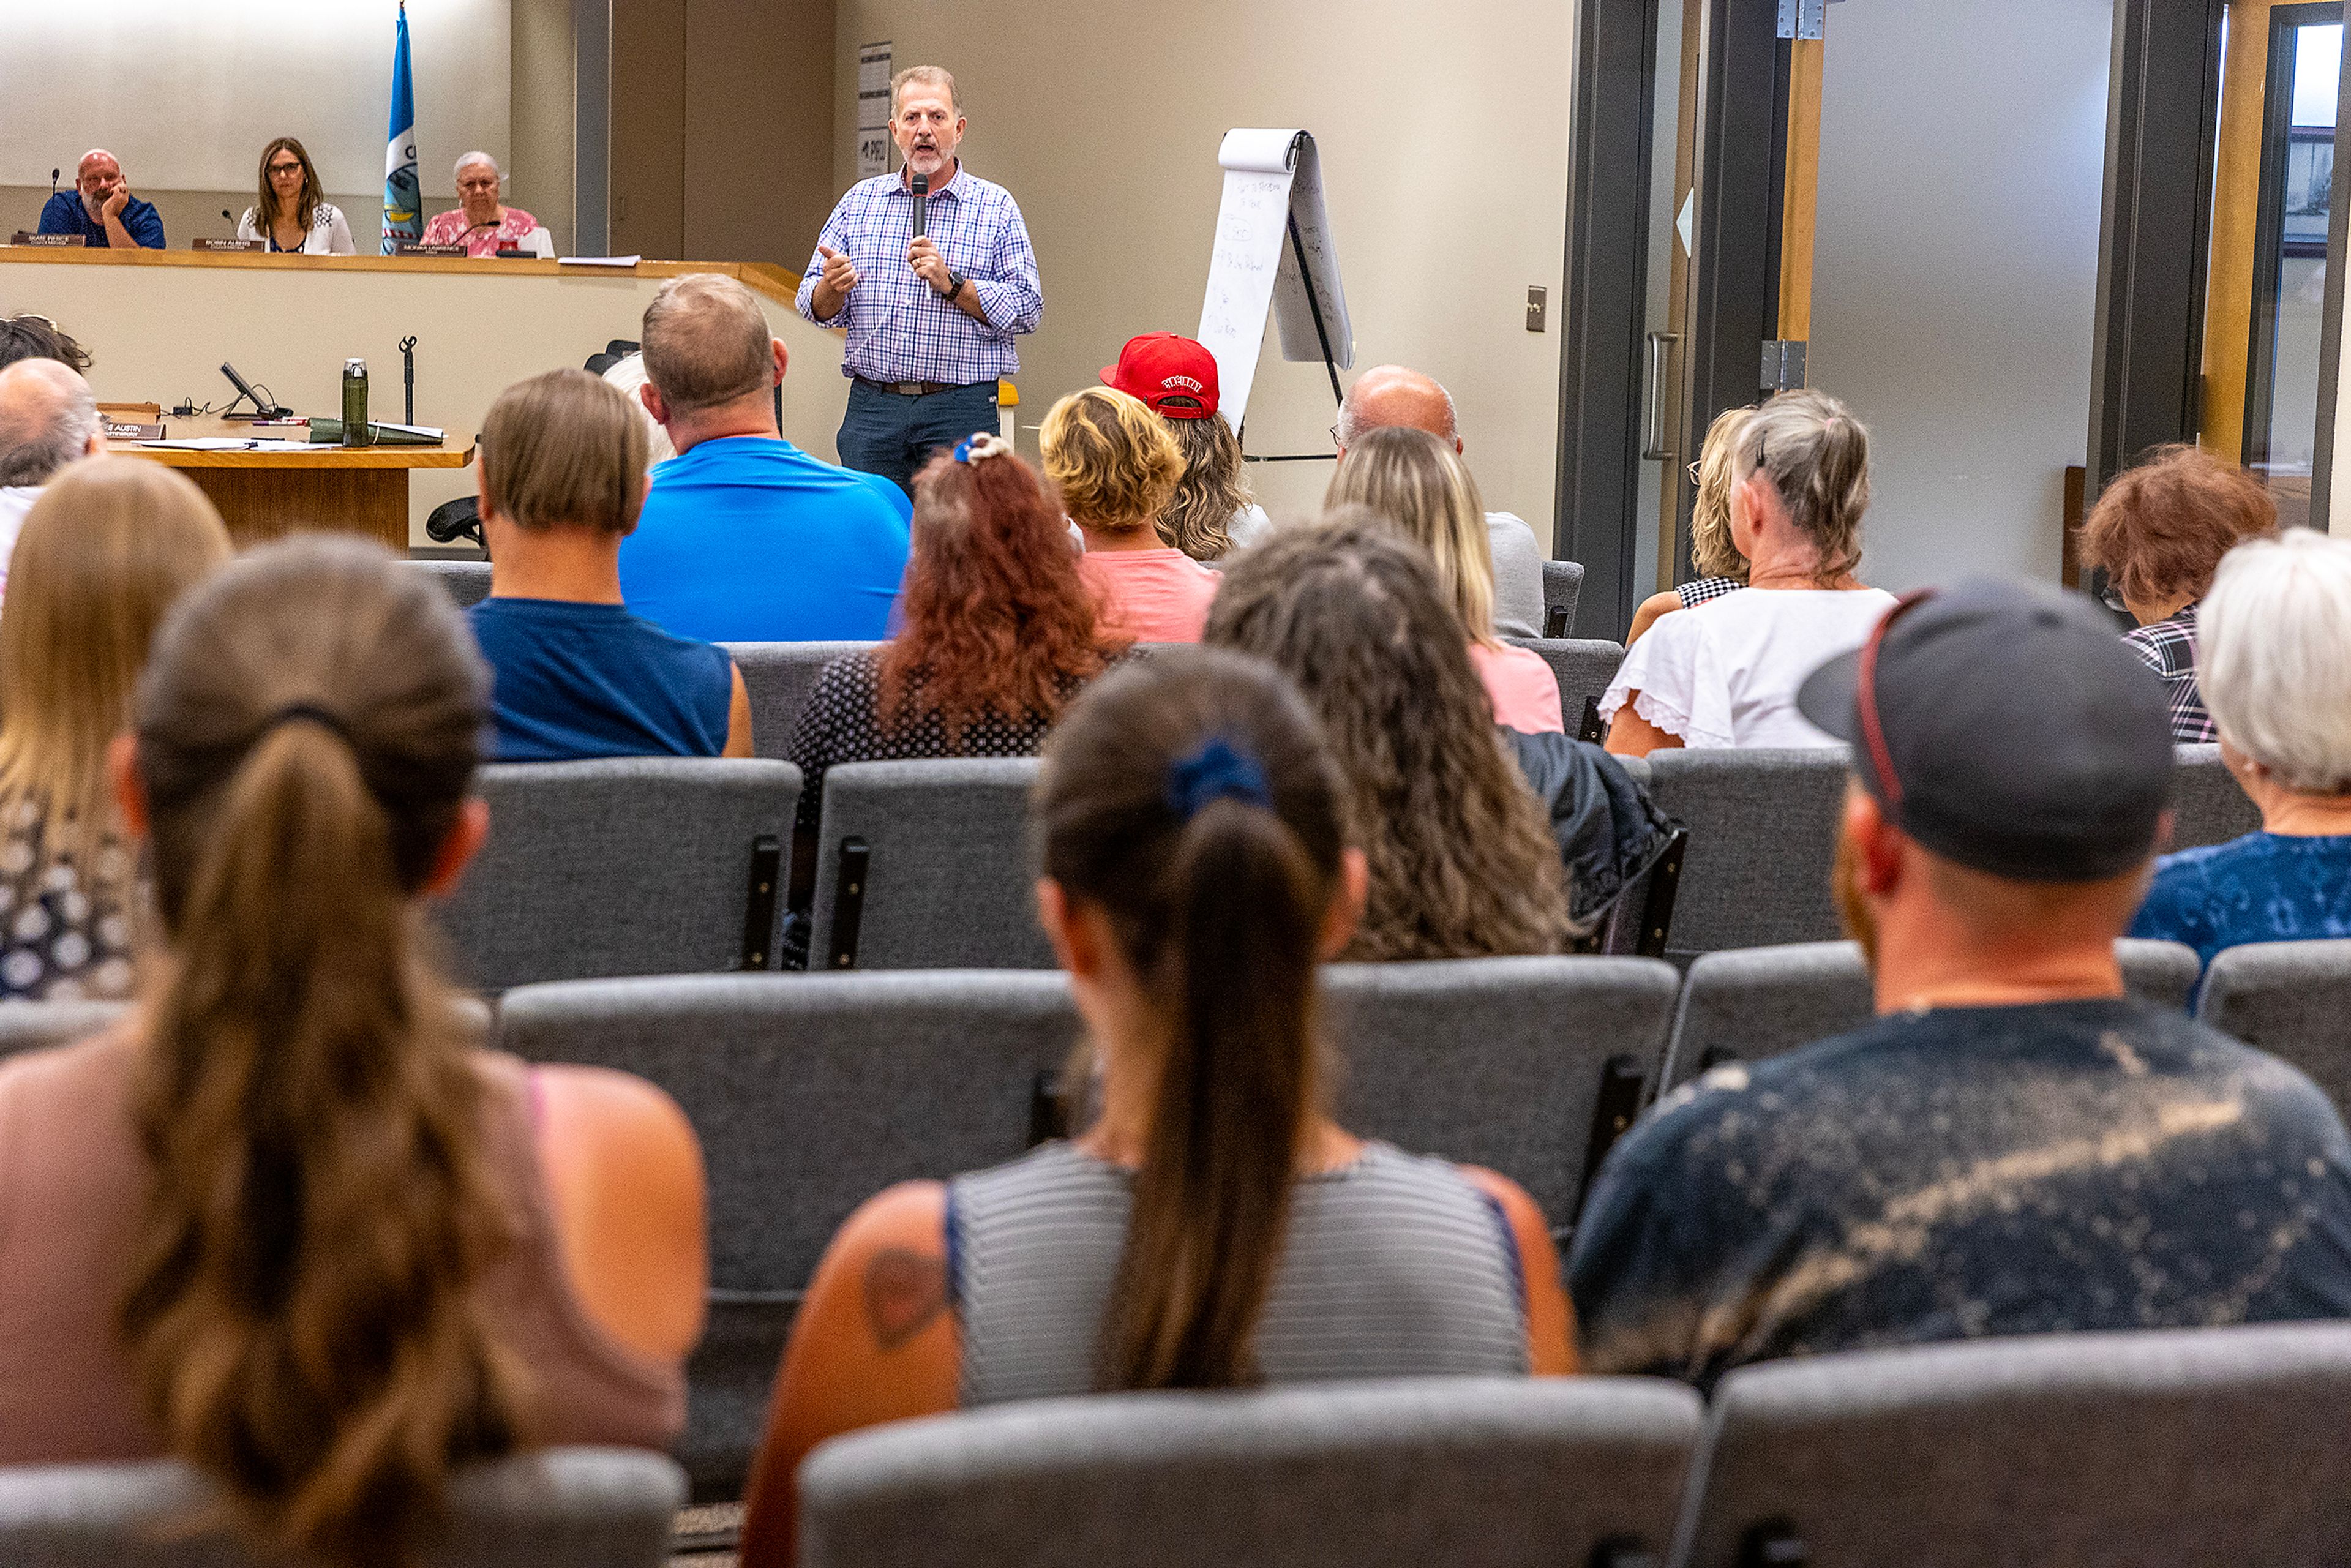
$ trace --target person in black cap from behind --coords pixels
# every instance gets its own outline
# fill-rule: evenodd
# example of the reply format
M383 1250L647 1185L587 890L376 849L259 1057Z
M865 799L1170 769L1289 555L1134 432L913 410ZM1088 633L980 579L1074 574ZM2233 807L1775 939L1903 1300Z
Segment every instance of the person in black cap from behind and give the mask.
M2085 601L2038 589L1980 580L1902 600L1863 647L1814 671L1798 694L1803 716L1851 745L1855 763L1834 872L1840 909L1872 965L1876 1021L1759 1063L1721 1066L1667 1099L1610 1154L1576 1232L1569 1270L1586 1371L1670 1375L1707 1388L1737 1365L1784 1356L2041 1332L2172 1327L2351 1316L2351 1138L2325 1097L2301 1072L2168 1009L2126 998L2112 945L2132 918L2167 821L2172 758L2164 688Z

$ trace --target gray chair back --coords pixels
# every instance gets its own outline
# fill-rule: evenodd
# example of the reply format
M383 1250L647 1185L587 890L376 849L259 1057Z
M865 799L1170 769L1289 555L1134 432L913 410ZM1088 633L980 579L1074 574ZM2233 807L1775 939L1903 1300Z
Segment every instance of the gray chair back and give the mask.
M492 567L488 560L444 559L427 559L411 561L413 565L436 578L460 610L467 609L487 598L491 592Z
M1698 956L1686 976L1665 1071L1657 1079L1661 1091L1677 1087L1722 1061L1756 1061L1865 1026L1875 1014L1872 982L1858 944L1844 941L1727 951ZM2153 1005L2185 1009L2199 969L2196 952L2178 943L2124 938L2115 945L2127 994Z
M1036 916L1027 822L1029 799L1041 764L1026 758L917 760L847 764L828 768L824 778L809 963L810 969L1042 968L1055 961Z
M2224 842L2261 828L2260 814L2221 761L2218 743L2177 746L2172 806L2174 818L2170 849L2182 850Z
M118 1001L78 1000L71 1001L10 1001L0 1004L0 1059L30 1051L73 1043L110 1029L130 1010L130 1003Z
M713 1315L689 1368L689 1427L678 1451L703 1492L741 1482L762 1432L768 1396L790 1316L831 1235L860 1203L894 1183L984 1168L1018 1157L1052 1119L1039 1095L1057 1079L1079 1035L1064 977L1054 973L953 971L878 975L725 976L532 986L508 993L499 1009L499 1044L528 1061L612 1067L653 1081L679 1103L699 1135L707 1169Z
M1563 1380L1435 1379L1246 1392L1132 1394L1015 1405L875 1428L823 1444L800 1469L800 1560L805 1568L1154 1568L1213 1563L1237 1568L1356 1568L1374 1563L1467 1564L1479 1568L1538 1568L1662 1559L1701 1415L1693 1392L1661 1380L1593 1377Z
M1576 734L1586 697L1597 699L1607 689L1625 656L1625 648L1616 643L1602 640L1547 638L1540 639L1504 639L1510 644L1534 652L1552 666L1560 692L1567 733Z
M800 773L791 765L768 760L663 758L493 766L483 770L477 786L492 812L488 841L455 892L436 913L455 955L459 979L489 992L547 980L766 967L772 961Z
M1744 947L1834 940L1843 935L1832 897L1830 873L1847 774L1845 752L1840 747L1812 749L1666 749L1626 764L1660 810L1685 824L1690 834L1677 893L1668 953L1677 956Z
M2351 1562L2351 1446L2343 1436L2343 1412L2351 1397L2351 1324L2304 1323L2137 1333L2074 1333L1788 1361L1734 1371L1717 1391L1674 1562L1688 1568L1734 1568L1752 1563L1805 1563L1816 1568L2116 1568L2156 1562L2184 1568Z
M2351 1112L2351 938L2251 945L2226 949L2215 956L2205 977L2197 1016L2216 1030L2291 1063L2313 1079L2345 1115Z
M718 644L729 654L743 676L750 706L755 756L789 761L789 746L825 666L838 658L879 647L879 643L864 642L810 642L807 643L734 643Z
M674 1512L686 1498L680 1468L664 1456L632 1449L573 1448L538 1450L461 1472L450 1486L448 1527L441 1542L421 1555L426 1568L657 1568L665 1559ZM0 1469L0 1561L51 1568L262 1568L263 1559L215 1527L189 1533L180 1529L217 1500L213 1487L181 1461L154 1460Z
M1545 613L1543 631L1546 637L1564 638L1571 637L1585 569L1581 562L1546 559L1541 564Z
M1557 956L1331 966L1324 972L1325 1029L1342 1058L1337 1115L1351 1130L1402 1147L1495 1169L1525 1187L1558 1230L1573 1223L1589 1170L1638 1110L1645 1087L1659 1070L1679 983L1672 967L1650 958Z

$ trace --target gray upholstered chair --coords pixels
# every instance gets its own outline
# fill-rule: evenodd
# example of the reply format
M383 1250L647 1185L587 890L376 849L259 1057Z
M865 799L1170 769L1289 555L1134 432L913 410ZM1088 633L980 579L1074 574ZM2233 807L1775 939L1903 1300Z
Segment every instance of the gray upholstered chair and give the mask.
M1645 1088L1659 1070L1679 982L1671 967L1657 960L1614 957L1507 957L1428 962L1331 966L1325 972L1325 1028L1342 1057L1337 1115L1352 1130L1405 1148L1496 1169L1525 1187L1558 1229L1573 1221L1588 1172L1637 1112Z
M507 993L499 1010L498 1043L529 1061L611 1066L659 1084L682 1105L701 1140L708 1177L713 1318L689 1370L689 1427L679 1454L704 1491L741 1481L762 1431L767 1398L789 1318L831 1234L859 1204L895 1182L985 1168L1016 1157L1056 1124L1047 1094L1077 1040L1078 1020L1059 972L969 971L862 975L716 976L528 987Z
M1625 656L1625 648L1613 641L1547 638L1543 639L1504 639L1511 645L1534 652L1552 666L1561 695L1564 721L1568 734L1576 734L1586 697L1597 699L1607 689Z
M750 706L755 756L788 761L788 747L825 666L841 656L879 647L879 643L858 642L812 642L809 643L737 643L719 644L734 660L743 677Z
M1585 570L1580 562L1545 559L1541 564L1544 609L1543 631L1546 637L1562 639L1571 637Z
M1683 1568L1736 1568L1753 1563L1802 1563L1823 1568L1901 1563L1909 1568L2114 1568L2157 1562L2180 1568L2351 1562L2351 1449L2342 1415L2351 1401L2351 1324L2310 1322L2139 1333L2062 1334L1796 1360L1736 1370L1719 1387L1674 1563Z
M2259 812L2221 762L2218 743L2178 745L2172 803L2174 820L2169 849L2181 850L2224 842L2257 830L2262 825Z
M413 565L436 577L460 610L467 609L487 598L491 592L492 567L488 560L448 559L427 559L411 561Z
M628 1449L576 1448L536 1451L462 1473L450 1489L451 1519L444 1543L423 1554L424 1568L658 1568L665 1558L674 1511L685 1499L684 1480L674 1462L656 1454ZM157 1461L0 1469L0 1562L51 1568L260 1568L261 1561L215 1529L189 1535L173 1530L213 1500L212 1488L181 1462Z
M2219 1030L2288 1061L2312 1078L2346 1115L2351 1106L2351 938L2249 945L2223 950L2214 957L2205 979L2197 1016Z
M1840 747L1811 749L1663 749L1625 764L1661 810L1685 824L1690 836L1681 874L1668 953L1678 956L1735 948L1833 940L1842 936L1831 892L1830 874L1847 774L1845 751Z
M72 1043L110 1029L129 1009L129 1003L115 1001L80 1000L73 1001L12 1001L0 1003L0 1059L25 1051Z
M1665 1070L1657 1079L1660 1091L1678 1086L1724 1061L1755 1061L1863 1026L1873 1017L1873 986L1858 945L1848 940L1703 954L1693 963L1685 979ZM2195 951L2177 943L2125 938L2115 945L2126 989L2135 998L2184 1010L2199 970Z
M915 760L843 764L825 771L808 967L811 969L996 968L1050 967L1055 960L1036 915L1027 822L1029 798L1041 765L1026 758Z
M1371 1563L1472 1564L1479 1568L1536 1568L1657 1561L1667 1541L1701 1415L1695 1394L1664 1380L1595 1378L1557 1380L1432 1379L1239 1393L1131 1394L1017 1405L873 1428L822 1445L800 1469L801 1563L808 1568L871 1568L920 1563L930 1568L1158 1568L1215 1563L1238 1568L1357 1568Z
M458 978L488 992L544 980L766 967L772 961L800 775L791 765L768 760L663 758L496 766L484 769L478 785L492 811L488 842L436 915L455 951Z

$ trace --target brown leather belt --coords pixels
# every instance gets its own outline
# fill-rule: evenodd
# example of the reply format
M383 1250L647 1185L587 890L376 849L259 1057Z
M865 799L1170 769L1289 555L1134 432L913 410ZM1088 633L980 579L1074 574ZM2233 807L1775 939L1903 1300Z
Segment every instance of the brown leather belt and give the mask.
M859 376L854 379L864 385L884 392L911 397L935 394L941 392L964 390L961 384L915 381L901 382L880 382Z

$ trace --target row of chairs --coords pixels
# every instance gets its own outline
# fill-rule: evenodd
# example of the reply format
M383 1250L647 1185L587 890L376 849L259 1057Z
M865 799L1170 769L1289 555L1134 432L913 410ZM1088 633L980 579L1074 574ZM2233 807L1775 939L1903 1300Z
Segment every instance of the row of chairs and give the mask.
M712 1324L691 1371L689 1433L682 1454L705 1496L737 1483L757 1439L782 1336L828 1239L859 1202L894 1183L989 1166L1061 1130L1061 1079L1080 1030L1064 977L1056 973L1001 970L647 978L531 986L507 993L496 1015L496 1041L526 1060L621 1068L660 1084L681 1103L701 1139L710 1176ZM1684 977L1653 959L1553 957L1332 967L1326 972L1327 1025L1345 1057L1336 1111L1358 1132L1500 1171L1525 1186L1566 1238L1598 1163L1654 1092L1732 1057L1750 1061L1861 1025L1871 1016L1871 994L1858 949L1840 944L1706 956ZM2351 941L2234 948L2214 963L2199 1010L2214 1025L2301 1066L2342 1103L2351 1104L2351 1055L2335 1023L2351 1006ZM2126 942L2117 949L2131 992L2158 1005L2182 1006L2197 977L2194 954L2171 944ZM82 1037L114 1015L89 1005L0 1007L0 1052Z
M1144 1394L1012 1406L874 1428L826 1444L800 1469L804 1568L1157 1568L1204 1563L1342 1568L1378 1562L1475 1564L1479 1568L1757 1568L1767 1563L1833 1568L2111 1568L2157 1562L2189 1568L2351 1561L2351 1451L2340 1414L2351 1392L2351 1324L2307 1323L2136 1333L2062 1335L1828 1356L1749 1367L1727 1377L1708 1406L1688 1387L1655 1379L1432 1380L1232 1394Z

